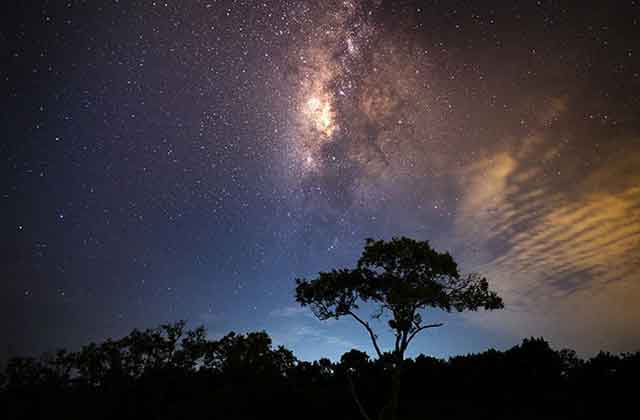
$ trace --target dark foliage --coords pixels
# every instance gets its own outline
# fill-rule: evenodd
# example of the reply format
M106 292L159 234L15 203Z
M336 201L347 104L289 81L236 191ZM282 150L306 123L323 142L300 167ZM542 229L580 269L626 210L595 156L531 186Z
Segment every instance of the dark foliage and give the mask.
M274 348L267 333L230 334L218 340L208 340L204 329L186 330L183 322L144 331L134 331L124 338L86 346L74 353L62 351L39 358L14 358L9 360L0 378L0 419L122 419L126 418L153 419L253 419L257 418L360 419L359 410L349 392L351 386L357 387L360 403L373 413L380 409L390 390L391 367L384 358L371 360L367 354L354 349L344 354L337 364L325 359L313 362L297 361L291 352L282 347ZM422 355L403 361L400 419L448 419L467 418L506 419L616 417L631 407L640 368L640 353L615 355L604 353L583 361L571 350L554 351L542 338L531 338L504 352L495 350L443 360Z

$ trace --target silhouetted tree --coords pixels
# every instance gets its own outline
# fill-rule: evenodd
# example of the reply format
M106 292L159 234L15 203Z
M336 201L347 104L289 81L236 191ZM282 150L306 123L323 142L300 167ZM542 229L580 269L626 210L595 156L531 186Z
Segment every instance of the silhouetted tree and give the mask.
M430 308L452 311L476 310L482 308L490 310L503 308L502 299L494 292L489 290L487 280L477 274L461 275L456 263L448 253L440 253L432 249L428 241L419 241L400 236L389 241L368 239L355 269L340 269L320 273L314 280L296 279L296 300L303 306L310 306L315 315L322 320L350 316L365 328L380 359L384 356L378 342L378 337L368 322L356 313L360 303L373 303L377 308L373 318L379 318L384 314L391 316L388 324L395 337L395 344L391 354L395 370L392 381L392 392L390 404L385 409L394 419L397 412L400 382L400 369L408 346L418 333L429 328L441 327L442 323L423 323L421 311ZM363 413L364 418L370 418Z
M206 356L205 367L223 372L234 372L242 374L249 372L253 375L282 375L295 364L296 360L292 352L282 346L278 346L275 350L271 348L272 340L264 330L259 332L252 332L245 335L238 335L232 332L228 334L212 346L210 351Z

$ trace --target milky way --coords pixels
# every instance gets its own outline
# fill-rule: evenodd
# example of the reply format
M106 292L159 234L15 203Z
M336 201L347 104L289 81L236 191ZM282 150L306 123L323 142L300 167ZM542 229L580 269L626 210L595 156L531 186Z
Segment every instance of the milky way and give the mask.
M365 188L377 179L414 166L424 158L425 144L438 127L429 123L429 98L427 64L428 58L397 46L395 40L386 38L377 27L374 17L379 8L372 2L336 2L317 10L305 10L305 20L313 28L296 49L290 64L293 73L292 82L297 89L295 96L296 123L291 133L292 159L298 161L303 176L322 178L344 169L350 178L350 189ZM345 191L352 194L358 191Z
M512 345L525 336L536 335L583 352L638 350L640 313L640 62L638 5L582 4L574 8L554 2L441 2L325 1L111 2L103 5L73 3L17 5L7 13L13 18L2 29L7 65L1 67L5 135L2 178L3 281L0 287L0 326L8 343L0 343L0 354L38 351L121 335L129 330L183 318L207 325L212 335L263 328L303 358L334 357L354 346L368 350L366 338L356 327L343 323L319 324L293 304L293 278L354 263L365 239L405 235L429 240L436 249L450 251L464 270L484 273L505 298L505 311L460 317L431 313L424 318L447 322L447 328L419 340L416 351L444 355Z

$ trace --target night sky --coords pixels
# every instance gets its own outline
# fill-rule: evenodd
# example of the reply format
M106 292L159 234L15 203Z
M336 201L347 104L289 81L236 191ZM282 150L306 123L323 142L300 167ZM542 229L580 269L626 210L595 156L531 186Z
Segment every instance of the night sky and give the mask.
M352 320L321 322L294 303L294 279L338 267L353 266L367 238L386 239L402 235L429 240L435 249L452 253L464 272L480 271L505 300L505 311L456 315L425 313L425 320L447 324L416 339L411 352L445 356L513 345L528 336L544 336L555 348L570 347L587 356L600 349L616 352L640 350L640 4L636 1L597 2L513 1L133 1L116 1L10 1L3 7L0 29L1 142L0 147L0 356L38 353L60 347L71 348L179 319L206 326L211 336L263 329L302 359L335 358L354 346L373 354L366 333Z

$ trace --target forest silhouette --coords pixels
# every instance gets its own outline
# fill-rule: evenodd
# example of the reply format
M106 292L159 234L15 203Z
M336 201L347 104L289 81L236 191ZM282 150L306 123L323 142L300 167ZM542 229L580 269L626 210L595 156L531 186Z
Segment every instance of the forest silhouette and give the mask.
M207 340L204 328L186 330L183 321L142 331L135 330L126 337L85 346L77 352L62 351L37 358L14 357L8 361L1 378L0 417L7 419L125 419L175 419L196 418L219 419L358 419L362 417L352 397L350 379L357 390L362 405L371 412L382 411L390 393L392 371L387 356L372 361L366 353L354 349L344 354L338 363L324 358L313 362L297 361L292 352L280 346L274 348L267 333L229 334L219 340ZM506 351L488 350L482 353L451 357L447 360L421 355L403 362L399 419L462 419L466 418L507 419L616 417L632 406L640 373L640 353L613 355L606 352L584 361L571 350L553 350L543 338L531 338Z
M491 349L481 353L450 357L446 360L423 355L408 359L405 353L413 337L424 330L439 327L443 324L423 324L421 312L430 309L453 311L503 308L502 298L489 289L487 280L475 274L462 275L451 255L433 250L428 242L396 237L389 241L368 240L356 267L320 273L316 279L296 281L296 302L310 307L319 319L351 317L365 329L376 352L372 356L353 348L335 363L325 358L312 362L297 360L292 351L282 346L274 347L267 332L233 333L212 341L203 326L188 330L185 320L145 330L134 330L124 337L86 345L74 352L62 350L39 357L10 357L0 375L0 419L69 419L181 419L190 418L235 419L275 418L280 419L528 419L618 417L631 407L640 370L640 352L615 355L603 352L589 359L581 359L572 349L555 350L542 338L531 338L504 352ZM395 339L395 346L387 352L378 345L378 336L364 316L355 312L363 302L375 308L374 319L384 316Z

